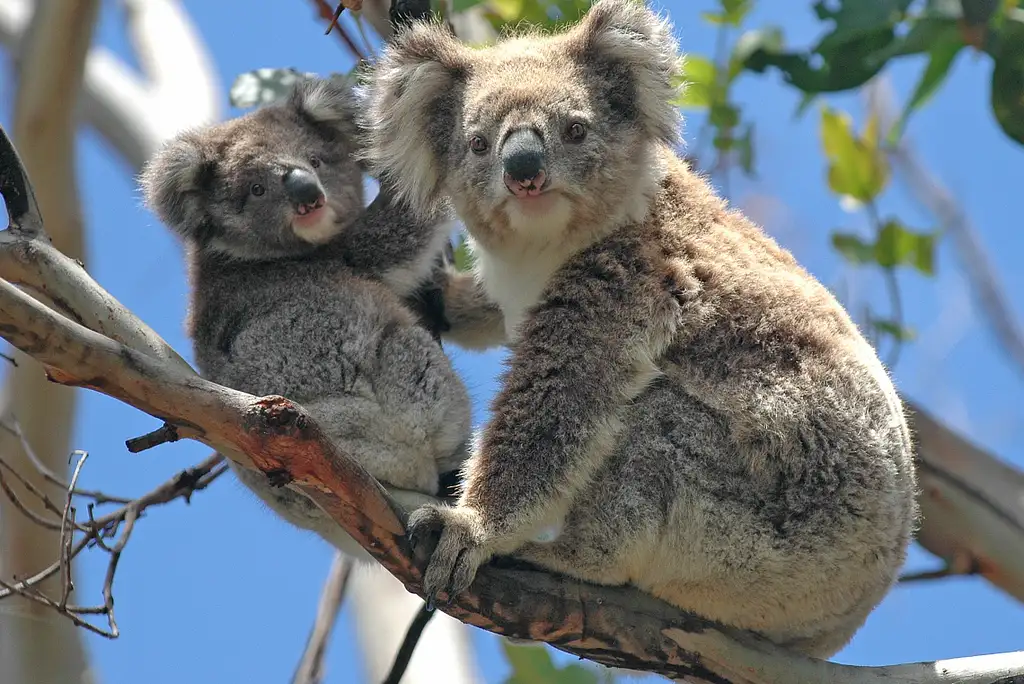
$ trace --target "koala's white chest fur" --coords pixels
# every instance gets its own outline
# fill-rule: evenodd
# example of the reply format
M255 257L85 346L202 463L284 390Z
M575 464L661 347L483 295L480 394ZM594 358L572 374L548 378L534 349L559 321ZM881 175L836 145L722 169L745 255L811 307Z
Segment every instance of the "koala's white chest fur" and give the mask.
M500 306L504 316L506 333L510 341L517 339L519 326L524 319L529 308L538 302L541 294L554 272L565 262L567 256L561 248L549 247L534 251L499 253L490 252L471 241L478 276L489 298Z

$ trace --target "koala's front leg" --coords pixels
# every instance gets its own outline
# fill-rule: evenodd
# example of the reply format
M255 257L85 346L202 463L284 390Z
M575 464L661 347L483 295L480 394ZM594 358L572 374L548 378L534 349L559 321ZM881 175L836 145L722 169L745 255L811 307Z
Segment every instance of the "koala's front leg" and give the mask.
M658 373L655 363L671 341L677 326L680 307L664 283L663 270L627 249L617 252L610 249L580 254L558 272L539 303L523 323L502 388L493 405L493 417L467 467L463 493L456 507L427 505L412 514L408 526L415 545L438 539L425 575L424 588L433 601L443 592L449 601L472 583L479 566L495 554L510 554L549 525L560 523L577 492L586 485L614 447L623 409Z
M428 279L447 243L455 225L450 216L439 210L426 217L413 211L409 206L395 199L389 188L382 183L379 193L362 214L346 229L343 240L346 262L358 273L381 279L402 298L409 295Z
M446 318L449 328L442 336L463 348L481 351L503 345L507 342L504 316L499 306L488 298L474 273L457 271L453 266L445 269L442 291Z

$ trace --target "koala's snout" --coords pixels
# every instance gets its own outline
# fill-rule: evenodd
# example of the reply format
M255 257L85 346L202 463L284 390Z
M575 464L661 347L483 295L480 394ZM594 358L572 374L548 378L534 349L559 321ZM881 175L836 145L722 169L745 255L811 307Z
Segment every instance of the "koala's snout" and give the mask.
M503 167L505 184L516 196L537 194L544 185L546 175L545 173L544 146L540 135L532 129L521 129L511 133L506 139L501 150L501 159Z
M325 201L325 197L319 181L316 176L309 172L301 169L292 169L285 174L283 180L284 188L287 195L300 215L306 214L323 206Z

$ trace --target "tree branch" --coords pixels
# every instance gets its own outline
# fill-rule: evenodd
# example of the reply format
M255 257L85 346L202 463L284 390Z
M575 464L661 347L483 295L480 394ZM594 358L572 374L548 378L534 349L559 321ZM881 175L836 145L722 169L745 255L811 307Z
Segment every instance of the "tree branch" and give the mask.
M1024 601L1024 473L976 447L941 424L919 406L908 401L912 430L916 438L919 497L923 522L916 539L924 548L938 556L953 568L973 567L983 577L1019 600Z
M121 0L126 9L127 26L144 72L142 79L112 51L94 46L86 56L83 88L76 112L78 117L97 129L134 171L138 171L160 144L183 128L219 120L222 107L223 91L202 41L178 0ZM19 51L36 1L31 0L4 0L0 5L0 42L16 55Z
M436 613L435 609L424 603L417 612L406 633L389 672L384 680L384 684L400 684L417 645L427 625Z
M192 494L207 487L228 469L222 457L215 454L203 462L182 472L142 497L132 500L79 490L74 486L87 454L82 453L71 482L67 487L67 495L63 516L58 526L62 536L58 560L27 577L10 581L0 580L0 600L17 595L51 609L67 618L75 625L107 638L117 638L119 631L114 614L113 585L120 557L130 537L137 519L150 507L165 504L180 498L188 502ZM75 588L69 570L71 561L86 549L97 546L108 553L108 564L102 588L103 604L98 606L70 605L68 600ZM56 599L41 590L41 585L51 578L60 578L60 598ZM72 504L76 496L87 498L88 522L76 520L77 508ZM94 514L95 506L116 501L125 502L119 508L97 519ZM47 509L54 509L55 505L41 491L33 490ZM0 487L3 483L3 471L15 471L0 455ZM103 616L107 621L107 627L98 627L88 619L93 616ZM10 491L4 486L4 490L10 497ZM75 540L76 532L82 536Z
M9 234L36 239L77 259L84 256L84 238L75 163L75 108L82 85L85 57L89 49L99 9L99 0L49 0L39 3L32 13L18 59L14 100L14 136L20 143L25 169L30 169L36 182L34 191L16 166L1 181L24 185L15 202L15 211L21 211ZM65 467L76 397L72 391L46 384L36 363L25 357L20 365L6 375L0 401L2 415L20 417L27 442L34 446L52 469ZM79 633L66 622L35 619L0 626L0 679L7 681L67 681L79 678L87 663ZM22 575L48 561L55 545L66 556L66 520L57 528L40 529L32 519L16 514L6 499L0 499L3 547L0 553L5 572ZM5 492L22 492L23 510L31 510L40 504L28 494L32 490L47 492L49 485L28 467L27 457L20 444L4 433L0 435L0 448L8 462L25 477L5 488ZM71 583L71 560L65 558L60 575L37 589L58 596L58 606ZM38 602L24 606L35 617L44 610ZM41 214L45 214L51 235L42 234ZM12 148L8 161L19 162ZM62 583L66 589L59 593L54 588Z
M291 486L307 494L412 593L422 596L422 558L413 558L404 533L404 511L392 502L384 488L346 454L340 453L302 407L282 397L256 397L212 383L167 361L130 348L53 311L6 282L0 280L0 335L44 364L52 381L97 390L178 426L179 434L203 442L243 466L285 475ZM704 682L779 682L828 681L858 683L890 681L893 676L908 676L914 681L990 684L1015 674L1024 674L1024 652L886 668L858 668L809 659L785 651L754 635L716 625L708 620L682 612L633 588L592 585L538 570L519 567L506 558L483 567L472 586L442 610L462 621L505 636L546 642L562 650L602 664ZM0 168L0 177L13 170Z
M320 684L323 679L323 661L326 651L327 641L332 631L343 602L351 572L351 562L341 552L336 552L320 598L314 623L305 649L292 680L292 684Z

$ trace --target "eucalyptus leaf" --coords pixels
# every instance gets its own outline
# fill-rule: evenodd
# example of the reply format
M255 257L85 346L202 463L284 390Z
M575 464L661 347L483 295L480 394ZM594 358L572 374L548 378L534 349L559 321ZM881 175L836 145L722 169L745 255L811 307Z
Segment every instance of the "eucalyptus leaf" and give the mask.
M874 248L874 260L884 268L894 268L898 266L911 266L925 275L934 275L935 234L910 231L896 219L887 220L879 232Z
M928 101L945 79L956 57L960 52L964 45L958 33L951 32L942 40L935 43L929 52L929 61L912 95L890 133L889 140L893 144L901 135L911 114Z
M884 319L871 318L870 323L875 330L891 337L900 342L912 341L916 336L916 332L910 327L904 326L895 321Z
M315 73L301 72L293 68L261 68L240 74L233 83L229 92L229 101L233 107L244 109L273 102L286 96L292 87L302 77L316 77Z
M858 265L870 264L874 262L874 244L866 242L858 236L848 233L833 233L831 240L833 245L840 254L849 262Z
M505 684L599 684L600 680L597 671L577 664L571 664L561 669L555 666L547 649L540 645L515 645L503 639L503 647L508 661L513 671L510 677L505 680Z
M454 262L455 268L459 271L468 271L472 269L475 263L475 259L473 253L469 247L468 241L463 236L454 250Z
M830 188L837 194L850 196L862 202L871 202L884 188L890 179L890 170L887 158L872 140L871 132L864 138L858 137L853 130L849 115L823 107L820 132L823 148L829 161L828 180Z
M1007 42L995 56L995 63L992 74L990 96L991 106L996 119L1003 131L1017 143L1024 144L1024 44L1019 43L1013 44Z
M715 100L716 80L716 66L711 60L699 55L687 55L683 62L682 68L673 81L674 86L683 86L681 93L671 103L676 106L692 109L702 109L710 107Z

